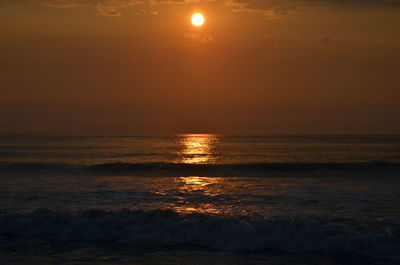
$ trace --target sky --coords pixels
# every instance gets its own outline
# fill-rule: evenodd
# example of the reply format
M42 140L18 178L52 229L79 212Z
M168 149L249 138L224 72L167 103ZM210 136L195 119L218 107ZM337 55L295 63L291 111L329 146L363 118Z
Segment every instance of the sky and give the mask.
M0 133L123 134L218 133L312 134L400 134L400 0L183 0L179 1L115 0L0 0ZM189 20L194 12L201 12L206 19L203 27L194 27Z

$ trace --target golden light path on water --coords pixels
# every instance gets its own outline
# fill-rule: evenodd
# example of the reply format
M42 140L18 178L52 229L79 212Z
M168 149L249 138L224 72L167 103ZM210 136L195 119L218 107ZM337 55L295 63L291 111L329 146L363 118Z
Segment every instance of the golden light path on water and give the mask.
M237 214L246 215L256 211L270 212L274 209L267 203L259 200L266 196L270 198L285 193L292 184L282 182L277 178L271 179L267 178L259 179L254 183L251 179L239 177L196 175L172 175L163 177L134 176L117 176L97 178L94 187L106 186L116 190L129 192L129 200L123 199L116 209L126 207L133 209L153 210L158 209L169 209L181 213L199 213L216 214L220 213L227 214ZM187 134L178 135L175 139L177 146L175 163L196 164L218 164L220 159L218 149L223 136L212 134ZM258 209L258 205L262 205L262 210ZM113 207L118 204L113 200ZM114 194L122 194L118 192Z
M186 134L181 136L180 142L183 148L179 153L180 159L176 162L181 163L195 164L216 163L217 155L212 151L219 140L217 135L211 134Z
M228 214L236 214L247 215L254 211L260 211L255 209L260 202L260 200L252 206L251 200L255 202L264 196L269 197L278 196L287 192L287 189L293 184L283 183L278 180L271 180L265 179L249 185L248 180L236 177L215 177L193 176L174 178L173 184L180 195L179 202L171 207L174 211L182 213L194 213L192 212L215 214L219 213ZM264 202L262 207L264 212L272 212L272 206ZM243 208L243 202L246 206Z
M216 162L216 156L213 152L215 145L218 141L218 136L213 134L186 134L181 136L180 142L183 148L179 154L180 158L179 163L197 164L214 163ZM174 182L178 186L181 193L188 194L201 194L212 197L223 193L223 190L216 189L217 184L221 182L221 178L210 177L189 176L183 177L176 178ZM192 204L175 206L174 209L179 212L202 212L217 213L221 210L210 204L204 203L206 204L196 205ZM184 201L181 202L185 204Z
M212 198L224 194L224 190L221 189L222 179L217 177L209 177L191 176L186 177L179 177L174 180L179 190L183 194L191 194L197 196L205 197ZM183 195L181 203L174 206L173 209L178 212L187 213L193 212L212 213L221 213L222 211L221 207L219 207L210 202L192 203L188 202L186 198Z

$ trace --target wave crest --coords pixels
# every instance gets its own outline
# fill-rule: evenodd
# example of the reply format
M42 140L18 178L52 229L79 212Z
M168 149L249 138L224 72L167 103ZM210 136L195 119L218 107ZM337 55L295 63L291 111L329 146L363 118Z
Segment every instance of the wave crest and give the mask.
M306 173L310 172L325 173L333 172L358 173L368 173L393 174L398 175L400 172L400 164L387 162L373 161L375 162L343 163L259 163L237 164L198 164L176 163L157 162L143 163L108 163L92 165L81 165L48 163L0 163L0 173L27 172L27 173L46 172L50 172L53 174L75 173L84 174L106 174L145 174L166 175L170 174L179 175L217 175L221 176L225 175L249 173L261 174L264 173Z
M234 216L195 214L180 214L167 210L141 211L133 211L126 209L115 211L106 211L94 209L71 213L42 209L27 213L7 213L0 215L0 236L19 241L38 240L44 244L55 244L71 242L100 242L124 244L142 248L153 248L170 246L181 247L188 246L206 248L217 250L238 252L245 251L278 251L286 253L320 253L326 255L336 255L354 257L366 257L400 261L400 235L399 231L380 228L373 228L364 224L356 224L348 220L325 220L315 217L304 217L290 218L276 217L269 219L244 216Z

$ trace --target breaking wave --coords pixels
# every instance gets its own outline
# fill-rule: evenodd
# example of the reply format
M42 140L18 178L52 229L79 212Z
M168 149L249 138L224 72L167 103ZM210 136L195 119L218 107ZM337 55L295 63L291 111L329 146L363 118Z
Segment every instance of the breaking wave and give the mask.
M374 224L356 223L348 219L326 219L319 217L275 217L268 219L259 217L216 215L211 215L195 213L191 214L181 214L168 210L140 211L133 211L126 209L115 211L106 211L95 209L76 212L66 212L41 209L26 213L4 213L0 215L0 238L8 238L3 242L26 242L33 239L36 244L50 245L77 242L116 244L123 244L143 249L165 247L194 247L205 248L216 251L246 252L251 251L277 251L282 253L303 254L312 253L325 255L355 258L360 257L383 260L394 262L400 262L400 229L395 227L390 229Z

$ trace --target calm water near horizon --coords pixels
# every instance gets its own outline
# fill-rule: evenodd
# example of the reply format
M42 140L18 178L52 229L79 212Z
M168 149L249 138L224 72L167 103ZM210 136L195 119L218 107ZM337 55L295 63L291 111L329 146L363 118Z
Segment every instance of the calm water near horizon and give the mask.
M0 264L89 264L93 263L116 264L364 264L398 264L400 260L400 136L243 136L204 134L160 136L52 136L0 135Z
M392 162L400 162L400 136L368 135L324 135L284 135L262 136L199 134L185 134L183 135L157 136L73 136L21 135L0 135L0 157L3 162L28 162L32 161L49 163L53 162L66 163L70 162L90 164L116 162L140 163L149 162L194 163L210 164L231 163L263 163L286 162L304 162L315 163L326 162L330 163L339 162L369 162L373 161Z

